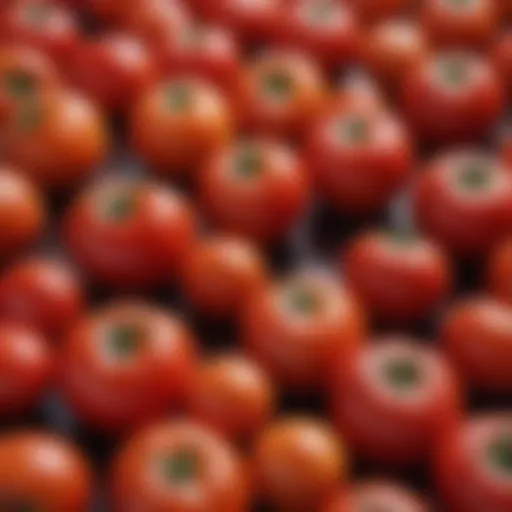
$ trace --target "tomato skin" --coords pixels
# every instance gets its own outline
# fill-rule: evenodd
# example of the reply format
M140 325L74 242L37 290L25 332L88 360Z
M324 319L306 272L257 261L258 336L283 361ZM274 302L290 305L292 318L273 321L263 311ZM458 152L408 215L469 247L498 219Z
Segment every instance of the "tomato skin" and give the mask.
M407 4L407 0L348 0L348 4L352 7L358 16L366 23L372 24L394 16L404 10Z
M352 108L357 109L367 109L374 112L379 112L385 110L385 100L381 90L375 80L367 76L356 76L347 81L340 87L335 90L330 102L330 107L336 109L348 109Z
M75 87L105 109L121 112L128 108L148 88L156 82L159 74L156 63L148 49L134 37L119 33L111 33L82 43L74 53L73 58L68 67L68 72Z
M510 446L510 437L512 430L512 417L508 414L496 413L471 417L448 435L437 450L434 474L439 492L450 510L454 512L506 512L512 509L512 490L510 468L506 469L496 465L490 453L494 443L501 442L506 446Z
M500 37L493 49L493 60L498 71L508 91L512 91L512 31L509 31Z
M441 328L441 341L462 377L477 389L489 392L506 394L512 392L512 330L509 326L512 318L512 308L508 305L489 297L481 297L464 300L456 304L448 311Z
M50 433L35 431L20 431L3 435L0 438L0 495L6 500L5 504L6 510L11 510L8 506L25 505L31 507L58 512L70 511L79 512L87 512L92 496L92 473L88 463L81 453L63 439Z
M235 353L225 353L211 358L203 362L199 369L197 379L190 397L190 416L195 420L216 431L231 440L244 443L253 440L261 431L269 421L276 408L276 390L268 377L261 367L249 358Z
M244 312L241 323L241 336L244 347L249 356L261 364L278 383L294 392L308 392L325 386L334 356L348 359L358 348L365 336L366 325L359 307L350 295L332 280L332 276L301 273L270 285L264 290L251 298Z
M122 179L115 179L101 182L84 191L70 208L64 220L63 233L64 243L77 262L90 277L100 283L111 287L125 289L139 289L152 288L178 275L196 237L197 221L195 213L185 199L175 190L151 182Z
M0 379L2 390L0 394L0 417L10 417L27 411L33 408L44 392L53 374L53 355L42 336L35 331L26 328L22 326L7 322L0 322Z
M417 135L429 142L440 144L445 144L470 141L485 135L494 124L502 113L504 100L502 87L496 73L489 63L475 56L459 52L447 52L432 56L414 69L405 77L402 95L402 100L404 111Z
M394 466L413 466L425 461L441 435L460 418L462 394L453 371L441 354L432 349L420 345L402 336L379 340L364 347L350 361L339 359L340 368L333 380L332 399L332 411L335 425L343 433L351 447L364 458L373 462Z
M199 242L191 252L184 265L182 281L183 294L191 305L202 314L219 319L227 319L238 316L250 296L262 288L268 279L268 272L266 264L256 247L242 239L230 236L215 236Z
M240 123L244 130L277 137L296 138L301 136L311 121L321 114L326 106L327 90L320 70L314 60L307 55L285 50L276 50L263 54L246 65L241 74L234 100Z
M249 490L248 479L241 461L228 443L209 430L189 421L170 421L154 425L139 432L123 449L114 462L112 469L112 492L113 510L120 512L128 510L143 510L147 512L162 512L167 509L176 512L203 512L207 510L216 510L226 512L245 512L249 510ZM167 460L179 462L180 457L186 459L191 456L191 472L176 476L176 483L172 479L173 474L167 475L157 467ZM201 472L194 475L193 470Z
M498 300L512 305L512 238L507 238L499 242L491 253L488 259L486 277L488 290L492 296Z
M169 407L179 408L189 396L196 369L196 359L195 342L185 325L177 318L151 305L138 302L119 301L84 316L70 332L63 345L59 371L62 394L77 416L96 429L107 432L127 432L164 415Z
M18 254L37 240L41 234L46 223L47 214L45 201L41 193L30 181L25 178L15 169L4 165L0 167L0 262Z
M14 263L4 271L0 279L0 318L25 325L44 334L50 342L59 342L61 338L80 316L84 306L84 300L82 286L78 276L64 262L49 258L38 258L32 257Z
M386 205L400 185L405 181L412 165L413 154L411 141L404 127L399 120L387 112L355 104L347 106L336 105L313 126L307 139L305 153L315 186L321 197L339 212L350 215L363 216L377 212Z
M416 221L422 231L449 251L463 257L473 258L487 253L492 246L509 232L512 220L512 178L509 171L497 161L485 154L471 151L455 151L439 154L418 177L413 192L413 207Z
M255 478L259 491L266 501L274 505L277 510L296 512L318 510L320 505L334 493L338 487L347 477L348 465L344 446L333 429L327 424L315 419L306 417L285 417L268 425L257 442L254 452Z
M157 85L145 92L135 105L129 123L130 135L132 146L154 171L167 176L179 176L187 173L191 174L208 156L231 140L233 133L233 125L230 111L224 97L207 83L193 78L178 78Z
M341 262L344 276L349 287L357 296L365 307L378 318L392 322L403 323L424 319L436 309L448 296L452 288L452 271L446 254L438 246L423 238L411 237L391 232L368 231L360 235L351 242L343 256Z
M421 22L425 29L429 38L436 47L451 48L455 47L467 49L475 48L486 48L492 40L498 29L497 3L492 0L478 0L467 2L460 2L456 0L426 0L423 4L421 11Z

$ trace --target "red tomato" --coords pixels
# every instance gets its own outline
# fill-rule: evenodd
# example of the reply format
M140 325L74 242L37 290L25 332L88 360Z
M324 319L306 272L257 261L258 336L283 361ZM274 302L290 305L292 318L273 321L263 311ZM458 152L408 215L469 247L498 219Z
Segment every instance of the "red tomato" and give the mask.
M512 305L512 238L506 238L495 247L490 256L487 266L487 280L488 288L492 296L511 305Z
M79 418L96 428L106 431L127 431L144 424L165 414L168 408L181 406L190 393L196 368L195 342L182 321L155 307L138 302L117 302L83 317L69 334L62 349L60 376L61 389L64 397Z
M271 424L263 431L256 445L254 457L255 477L258 490L264 499L275 506L275 510L286 512L309 512L317 509L336 491L337 486L347 478L348 465L344 447L336 434L330 426L312 418L302 417L286 417Z
M88 463L80 453L63 439L49 433L32 431L3 434L0 438L0 508L5 511L18 510L35 510L87 512L92 496L92 474Z
M46 221L46 208L44 199L38 189L29 181L22 176L16 169L12 169L6 166L0 166L0 261L4 261L20 252L36 241L41 234Z
M77 320L83 310L84 300L81 283L75 273L63 262L55 259L45 258L31 258L16 262L4 271L0 280L0 317L5 320L16 322L26 325L45 334L52 341L58 341Z
M370 23L378 22L384 19L392 17L398 14L406 8L409 0L348 0L348 4L353 8L358 16L364 21Z
M381 111L385 109L385 100L383 96L382 91L374 80L365 75L361 76L353 76L340 87L335 90L330 102L333 108L337 109L339 108L343 109L356 108L367 109L371 111Z
M193 78L176 78L159 84L147 90L134 106L129 125L132 146L139 154L154 170L166 175L174 176L195 171L198 165L213 152L227 143L232 137L233 127L230 110L224 98L209 84Z
M53 372L53 356L44 339L36 332L19 325L0 321L0 417L7 417L21 413L31 409L41 397L49 383Z
M495 46L493 52L493 58L497 69L509 93L512 92L512 30L500 37Z
M503 111L503 92L497 75L488 62L470 54L454 52L436 54L410 72L405 79L402 96L403 106L411 124L418 135L429 141L444 144L474 139L487 134Z
M359 307L348 293L339 286L332 276L301 273L272 284L252 298L247 307L242 320L242 338L246 351L268 371L270 375L283 385L294 391L307 391L321 387L326 383L328 371L335 355L345 359L356 351L365 336L365 324Z
M281 144L262 139L250 139L241 141L217 152L206 164L198 176L198 191L200 204L214 223L225 230L238 233L260 241L273 241L285 235L304 212L309 198L309 187L303 166L295 153Z
M250 296L262 288L266 282L268 272L266 264L257 248L250 243L236 237L222 236L216 236L199 242L186 259L182 276L183 293L192 306L205 315L218 318L229 318L238 315Z
M481 48L489 45L498 29L498 14L496 6L498 2L494 0L425 0L422 7L421 21L430 39L435 45L444 47L475 48Z
M459 255L471 257L486 253L498 240L511 231L512 221L512 174L498 162L485 154L472 151L455 151L437 156L418 177L413 193L413 207L417 223L425 233L449 250Z
M510 169L512 169L512 130L510 133L506 133L502 138L501 143L501 158L504 164Z
M461 393L453 371L440 353L404 337L381 339L363 348L348 362L339 358L340 371L335 377L332 392L332 407L335 424L346 437L349 444L365 459L384 464L405 466L416 465L428 458L431 450L435 447L439 437L460 418Z
M194 419L233 440L242 442L252 440L269 421L276 408L276 392L266 373L254 361L236 353L218 355L203 362L199 370L199 374L193 389L190 401L190 414Z
M473 386L478 389L506 394L512 392L512 307L491 298L483 298L468 299L457 304L448 312L441 329L441 339L444 346L461 375Z
M359 104L350 105L337 104L314 125L310 131L306 146L306 157L318 192L333 207L343 213L354 215L365 215L374 213L385 206L399 187L406 179L413 162L412 145L405 128L398 119L381 109L372 109Z
M132 289L154 287L177 275L196 237L197 224L195 215L185 198L172 189L146 181L124 180L117 179L97 184L84 191L68 211L64 224L64 242L76 261L93 279L112 287Z
M512 508L512 416L507 413L472 417L448 436L438 451L435 473L438 488L449 510L456 512L509 512Z
M249 131L261 132L277 136L295 137L301 135L312 121L323 111L326 105L326 85L316 62L307 56L282 50L264 54L253 61L242 71L235 102L242 126Z
M140 432L126 445L114 462L112 473L112 500L115 511L140 510L147 512L160 512L166 510L177 512L203 512L208 510L227 512L242 512L249 509L249 492L248 479L241 461L228 443L210 431L190 422L184 421L156 424Z
M368 310L378 318L393 322L404 323L426 319L448 296L452 286L452 274L450 264L447 257L439 247L424 238L398 232L388 232L368 231L354 239L342 256L342 270L347 283Z
M68 70L72 83L96 103L107 109L119 111L123 111L132 105L146 89L156 82L158 75L158 71L152 55L146 47L138 40L128 35L111 33L107 34L83 43L74 54Z

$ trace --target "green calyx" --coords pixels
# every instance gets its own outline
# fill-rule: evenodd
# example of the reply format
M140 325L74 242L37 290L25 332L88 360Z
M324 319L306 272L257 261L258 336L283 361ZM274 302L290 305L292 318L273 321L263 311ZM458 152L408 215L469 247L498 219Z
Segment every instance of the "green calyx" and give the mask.
M310 289L298 286L292 289L288 292L287 299L288 307L294 312L300 315L310 315L315 313L320 308L321 302L317 293Z
M492 176L487 165L480 161L470 161L461 168L459 175L459 183L465 190L475 191L487 188L491 182L491 178Z
M265 95L276 101L285 101L290 95L293 88L293 80L286 72L275 72L266 74L263 79L263 91Z
M117 222L121 222L127 219L132 215L136 208L136 197L132 190L125 190L108 198L103 206L103 216L110 221Z
M123 324L118 325L114 325L109 329L107 337L107 346L110 354L115 358L119 360L127 359L134 355L140 348L142 344L143 333L141 327L137 325Z
M503 475L510 478L512 477L512 432L497 437L490 445L488 451L488 457L493 468Z
M166 482L170 484L177 485L189 483L197 477L198 471L198 461L196 453L194 451L187 449L183 449L164 456L159 462L160 471Z
M11 98L24 98L28 96L33 96L36 89L34 78L28 74L21 71L13 71L6 74L3 81L4 89Z
M247 145L242 145L237 149L234 157L233 168L236 175L242 178L251 178L259 175L263 168L262 156L260 151L252 145L246 144Z
M188 110L192 103L193 97L192 92L189 85L184 83L173 83L167 87L165 92L166 104L169 109L175 112L179 112Z
M358 145L364 143L368 139L370 131L370 126L366 119L359 117L352 117L354 118L344 119L339 123L339 135L343 142L352 145Z
M415 362L409 359L398 359L396 360L387 362L383 367L383 371L386 382L395 389L400 391L413 389L418 386L421 380L421 372Z

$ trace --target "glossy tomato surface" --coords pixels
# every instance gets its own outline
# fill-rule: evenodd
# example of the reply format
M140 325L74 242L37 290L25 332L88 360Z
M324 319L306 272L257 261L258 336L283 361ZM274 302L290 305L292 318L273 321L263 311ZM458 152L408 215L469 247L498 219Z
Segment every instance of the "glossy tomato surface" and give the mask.
M493 50L493 60L500 76L509 94L512 90L512 31L507 32L497 41Z
M487 265L487 280L488 290L492 296L499 300L512 305L512 239L506 238L495 246L489 257Z
M361 19L365 22L371 24L393 17L405 11L407 4L407 0L347 0L348 5L350 5Z

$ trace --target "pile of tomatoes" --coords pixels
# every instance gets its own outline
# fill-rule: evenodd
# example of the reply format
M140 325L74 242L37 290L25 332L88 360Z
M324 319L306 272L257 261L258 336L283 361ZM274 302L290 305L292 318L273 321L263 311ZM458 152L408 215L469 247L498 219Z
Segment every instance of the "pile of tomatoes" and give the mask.
M512 95L512 4L510 0L6 0L0 4L0 415L0 511L63 512L246 512L259 509L280 512L512 512L512 131L506 132ZM79 443L73 432L64 438L53 421L39 421L48 396L54 396L83 431L105 440L108 456ZM223 348L213 343L213 332L225 334ZM294 263L277 264L286 252Z

